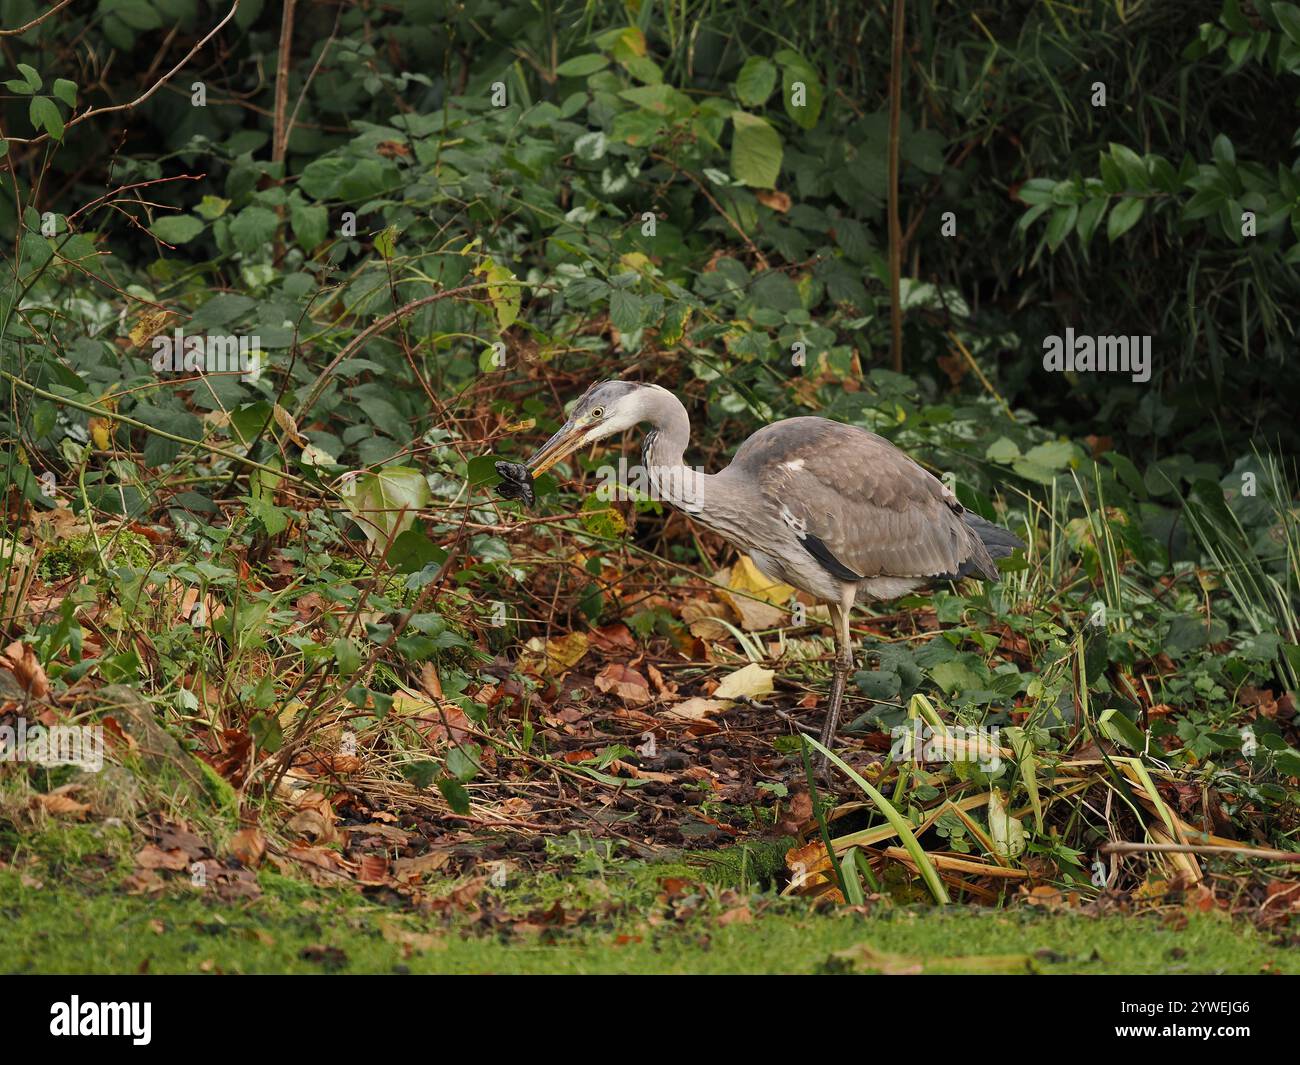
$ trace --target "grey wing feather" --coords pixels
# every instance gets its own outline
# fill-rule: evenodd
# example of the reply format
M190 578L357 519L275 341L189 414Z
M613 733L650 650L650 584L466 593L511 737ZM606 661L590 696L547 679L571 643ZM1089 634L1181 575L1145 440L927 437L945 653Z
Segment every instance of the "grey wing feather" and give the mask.
M943 484L888 441L863 429L810 416L782 421L757 432L739 449L730 468L756 482L765 500L807 537L815 537L840 566L863 578L886 577L949 578L975 574L995 581L999 573L980 535L967 524L962 507Z

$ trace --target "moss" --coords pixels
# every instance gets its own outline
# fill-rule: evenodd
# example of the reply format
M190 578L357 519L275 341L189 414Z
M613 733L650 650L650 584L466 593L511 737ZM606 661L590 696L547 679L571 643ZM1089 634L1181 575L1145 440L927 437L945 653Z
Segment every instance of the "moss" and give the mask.
M97 569L100 563L94 536L90 532L68 538L54 545L43 553L37 566L37 577L49 583L61 582L81 572ZM101 536L100 543L109 563L136 569L145 569L153 563L155 557L153 547L145 537L129 530L121 529L116 534Z

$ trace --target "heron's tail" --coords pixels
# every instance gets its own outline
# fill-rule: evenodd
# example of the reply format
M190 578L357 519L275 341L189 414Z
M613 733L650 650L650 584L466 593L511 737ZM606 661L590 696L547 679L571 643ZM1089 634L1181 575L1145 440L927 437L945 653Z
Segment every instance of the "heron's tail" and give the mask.
M993 559L1008 557L1017 549L1026 547L1022 540L1007 530L982 518L968 510L962 515L968 527L972 529L980 539Z

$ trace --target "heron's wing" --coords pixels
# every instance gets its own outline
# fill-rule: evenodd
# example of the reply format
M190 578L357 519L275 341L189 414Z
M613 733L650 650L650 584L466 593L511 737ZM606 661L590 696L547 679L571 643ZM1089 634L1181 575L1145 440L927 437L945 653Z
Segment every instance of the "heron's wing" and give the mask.
M795 418L774 424L753 435L738 452L730 468L757 485L765 504L795 530L806 549L833 575L844 580L878 577L956 577L975 573L995 580L998 572L983 543L963 519L963 509L949 489L885 439L859 428L818 418Z

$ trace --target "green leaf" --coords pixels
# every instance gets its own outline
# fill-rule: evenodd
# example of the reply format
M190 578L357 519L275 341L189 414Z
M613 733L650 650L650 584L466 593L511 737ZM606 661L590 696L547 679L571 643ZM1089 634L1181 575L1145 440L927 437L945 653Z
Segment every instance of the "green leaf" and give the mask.
M469 813L470 809L469 793L463 785L454 780L443 778L436 781L439 791L455 813L464 815Z
M783 152L780 136L765 119L742 111L735 111L732 116L734 127L731 155L731 172L733 177L749 187L768 189L774 188L780 171Z
M578 136L574 142L574 151L577 158L585 162L596 162L605 155L607 147L607 138L603 131L597 130Z
M279 224L279 220L275 212L267 208L254 205L243 209L230 221L230 233L237 249L245 254L252 255L263 249L275 238Z
M230 205L231 200L209 195L204 195L200 203L194 209L195 214L210 222L223 215Z
M1122 198L1111 211L1107 225L1108 239L1112 242L1116 241L1133 227L1141 218L1146 206L1146 200L1138 198Z
M1141 157L1131 149L1121 144L1111 143L1110 147L1111 155L1121 172L1129 188L1144 191L1149 187L1149 177L1145 163Z
M76 96L76 84L68 79L59 78L52 85L52 93L70 108L75 108Z
M399 769L403 777L416 788L421 789L428 788L433 782L439 771L439 767L437 763L427 760L420 760L400 765ZM468 812L467 808L458 812Z
M29 106L29 116L34 128L46 130L53 139L62 140L64 129L64 122L57 105L49 97L41 96L33 96Z
M22 74L30 92L34 92L39 90L42 86L43 82L38 72L32 66L22 63L17 63L17 70Z
M112 6L112 14L121 19L127 26L137 30L153 30L162 26L162 19L159 13L145 0L116 0Z
M1102 196L1087 201L1080 210L1076 227L1076 231L1082 244L1086 248L1089 244L1100 221L1108 205L1108 200Z
M1145 736L1132 721L1116 709L1111 708L1103 712L1097 719L1098 730L1110 741L1121 745L1139 754L1143 753L1146 748Z
M823 105L824 96L820 79L815 69L797 53L786 48L777 52L774 58L783 68L783 101L787 115L803 129L808 130L816 127ZM797 102L798 95L802 95L802 104Z
M196 237L204 230L205 226L201 220L190 215L170 215L155 220L150 227L151 233L167 244L178 245L187 243Z
M385 546L400 533L410 528L418 511L430 501L431 495L426 479L420 471L412 468L392 466L358 478L352 492L344 496L344 502L371 543Z
M310 252L319 246L326 238L328 230L328 210L319 204L308 204L296 198L290 204L290 222L296 239L304 251Z
M418 572L431 563L441 564L447 558L447 552L434 543L420 530L412 528L398 534L387 554L387 562L400 572L409 573Z
M623 289L615 289L610 295L610 322L621 333L630 333L643 326L644 302L637 294Z
M590 53L573 57L560 64L556 69L557 75L564 77L582 77L587 76L603 69L609 65L609 61L605 56L594 53Z
M1290 3L1273 3L1272 12L1286 36L1294 43L1300 44L1300 7Z
M346 676L351 676L360 668L362 660L360 651L355 641L345 636L340 636L333 641L332 648L340 673Z
M1072 205L1067 207L1057 207L1053 212L1047 228L1046 236L1049 248L1055 252L1073 230L1079 214L1079 210L1077 206Z
M738 74L733 86L737 97L746 107L759 107L764 104L776 86L778 72L776 66L767 58L759 56L751 56L746 60Z

